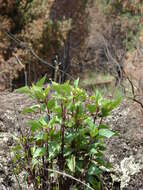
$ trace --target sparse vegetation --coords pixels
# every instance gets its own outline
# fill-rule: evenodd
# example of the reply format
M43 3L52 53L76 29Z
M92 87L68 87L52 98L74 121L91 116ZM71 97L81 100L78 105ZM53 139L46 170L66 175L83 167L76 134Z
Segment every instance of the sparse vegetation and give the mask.
M0 111L0 189L39 190L101 190L132 189L142 189L143 167L142 151L143 147L142 141L143 89L142 75L143 69L143 0L18 0L0 0ZM115 108L120 102L122 95L123 100L119 107ZM110 168L109 160L113 167ZM79 77L80 81L74 79Z
M131 1L125 0L119 0L115 1L109 0L110 1L102 0L102 2L104 5L104 9L106 13L110 16L116 17L120 22L120 24L122 36L124 47L126 47L128 51L129 50L134 50L136 47L139 40L140 32L142 31L143 27L142 28L143 18L143 8L142 1L140 0Z

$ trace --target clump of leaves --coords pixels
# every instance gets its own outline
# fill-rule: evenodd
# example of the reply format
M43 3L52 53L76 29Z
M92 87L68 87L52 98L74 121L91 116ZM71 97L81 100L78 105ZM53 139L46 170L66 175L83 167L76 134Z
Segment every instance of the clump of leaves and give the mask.
M53 189L60 190L73 188L74 189L100 189L100 178L103 167L107 167L107 163L103 159L104 154L103 152L106 147L103 141L105 138L109 138L116 134L116 133L111 130L103 123L103 119L108 116L111 112L120 102L120 98L115 100L110 100L103 98L101 94L96 90L91 96L84 90L78 87L78 80L75 81L73 85L71 85L67 82L63 84L59 84L54 82L43 90L43 84L45 81L46 77L43 78L31 87L26 86L18 89L18 92L27 94L32 98L37 101L33 106L23 109L23 114L28 114L32 113L36 115L38 111L40 114L40 118L34 119L28 121L28 129L21 131L21 135L16 137L16 143L13 148L14 156L15 171L18 175L21 171L25 171L26 175L26 179L28 186L33 185L34 190Z

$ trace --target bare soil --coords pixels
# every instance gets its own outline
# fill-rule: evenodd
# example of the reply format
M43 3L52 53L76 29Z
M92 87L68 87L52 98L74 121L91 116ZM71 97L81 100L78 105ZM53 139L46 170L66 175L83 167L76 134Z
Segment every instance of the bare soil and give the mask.
M112 180L112 189L119 190L117 189L130 190L142 190L143 188L143 115L139 107L134 103L126 100L122 102L122 103L117 109L113 111L112 115L107 119L109 121L107 122L111 127L112 129L119 132L119 136L111 138L106 142L107 144L106 158L108 158L111 162L113 166L114 175L117 177L114 182ZM124 168L122 168L122 165L124 161ZM128 178L128 180L125 179Z

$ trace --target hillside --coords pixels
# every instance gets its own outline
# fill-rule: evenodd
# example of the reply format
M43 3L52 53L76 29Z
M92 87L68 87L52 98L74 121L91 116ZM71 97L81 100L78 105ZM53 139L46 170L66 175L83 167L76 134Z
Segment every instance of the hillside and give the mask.
M27 126L27 120L40 117L41 112L49 106L46 111L51 120L47 125L54 127L54 131L51 136L55 134L59 124L63 125L62 121L71 118L73 119L67 128L70 132L71 127L80 126L80 120L86 120L85 114L78 120L85 107L88 107L87 115L91 110L90 120L97 120L101 128L107 124L111 130L117 132L118 135L104 140L107 147L103 155L100 151L98 156L111 163L112 167L106 170L103 166L103 172L101 176L101 185L100 187L95 183L100 181L96 175L99 171L98 168L91 168L90 174L95 174L96 182L91 179L92 183L101 190L143 190L143 145L142 141L143 137L143 122L142 118L143 114L143 13L143 4L142 0L129 1L127 0L119 0L115 1L111 0L41 0L0 0L0 109L0 190L17 190L19 182L22 190L32 187L23 183L24 174L20 172L19 179L13 172L15 168L11 160L11 147L16 144L12 138L13 133L19 134L21 128L29 134ZM72 154L67 164L71 171L71 175L82 180L83 184L86 180L84 170L86 171L86 167L81 169L82 178L79 173L74 176L75 159ZM32 86L34 92L30 97L37 96L38 104L26 96L18 93L15 89L27 85L24 92ZM105 110L114 107L114 103L110 105L109 101L118 96L122 99L121 104L108 115ZM65 115L62 102L60 105L61 109L57 106L62 97L67 105L66 99L74 98L67 107L67 119ZM68 83L64 86L64 82L69 80L69 84L77 85L77 81L73 81L79 77L79 86L73 94L68 88ZM49 91L49 84L52 85L51 80L63 85L61 89L56 86L54 90ZM29 115L26 116L22 114L22 108L34 105L35 107L30 108ZM71 184L71 190L84 189L79 185L72 183L73 178L67 185ZM95 88L102 92L108 102L104 101L102 110L102 99ZM46 83L41 88L41 82L37 85L37 81L43 77L45 76ZM68 156L74 152L75 144L74 140L71 144L72 150L66 153ZM33 115L30 113L42 103L42 109L38 112L35 111ZM62 95L56 96L53 95L56 89L58 93L65 91ZM96 131L93 129L89 137L97 136ZM47 99L52 95L55 99L48 104ZM39 185L36 190L48 190L44 187ZM37 146L42 146L41 139L34 145ZM55 182L57 175L53 172L55 176L50 178ZM94 116L95 108L92 101L96 101L96 112ZM52 111L57 113L56 117L52 120L53 115ZM85 101L85 106L82 104L89 94L89 100ZM55 107L50 113L49 109L54 105ZM75 105L75 115L71 107ZM62 164L60 155L57 160ZM59 151L53 146L53 152ZM103 164L103 160L99 158L99 163ZM90 95L95 92L96 98ZM64 100L64 94L69 93ZM62 115L62 120L56 119ZM40 183L41 182L37 176L36 180ZM53 185L50 190L57 188ZM39 98L47 96L45 100ZM45 127L43 131L49 133ZM87 128L92 127L91 122ZM49 167L56 161L54 159ZM77 92L77 98L73 97ZM105 111L105 117L101 113ZM75 134L77 128L72 131ZM27 136L23 142L27 142ZM84 165L88 161L85 158ZM80 86L84 89L80 91ZM82 94L84 90L87 94ZM102 112L98 112L100 107ZM106 124L102 126L102 121ZM31 179L28 179L29 183L31 183ZM79 109L78 104L82 105ZM76 167L81 168L80 164ZM89 154L86 152L85 157ZM81 147L81 155L83 151ZM80 101L75 103L76 100Z

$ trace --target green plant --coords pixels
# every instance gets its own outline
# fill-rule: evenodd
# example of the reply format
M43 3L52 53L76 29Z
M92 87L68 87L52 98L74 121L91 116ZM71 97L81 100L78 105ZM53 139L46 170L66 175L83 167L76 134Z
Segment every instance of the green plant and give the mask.
M60 84L53 82L44 89L42 87L46 77L43 78L31 87L26 86L18 89L18 92L27 94L32 98L37 101L33 106L23 109L23 114L28 114L33 113L37 119L28 120L28 128L21 130L20 136L15 136L16 142L15 146L13 148L14 156L13 160L15 165L15 173L18 174L22 171L25 171L27 184L29 185L29 189L32 183L34 190L40 189L41 190L48 189L57 190L70 189L71 185L75 189L85 189L85 187L76 182L85 182L81 184L86 184L86 189L100 189L100 176L102 172L102 166L107 167L107 163L103 159L104 154L103 153L106 147L103 142L104 138L109 138L116 134L116 133L112 131L103 123L103 119L108 116L113 109L119 104L121 98L114 100L110 100L104 99L98 91L94 91L93 95L89 95L85 90L79 88L78 85L79 80L76 80L72 86L67 82L63 84ZM37 112L41 113L38 120ZM73 179L77 179L77 181L73 180ZM56 175L61 174L63 175Z

